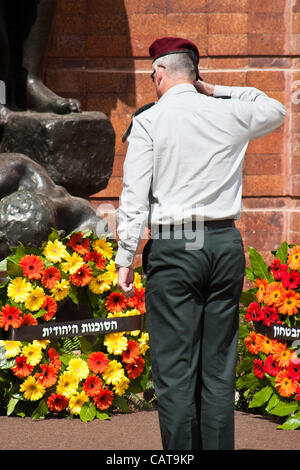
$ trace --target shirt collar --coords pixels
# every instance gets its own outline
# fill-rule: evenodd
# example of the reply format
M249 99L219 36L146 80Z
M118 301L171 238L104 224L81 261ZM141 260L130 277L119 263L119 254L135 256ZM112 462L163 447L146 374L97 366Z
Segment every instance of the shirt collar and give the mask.
M192 92L197 93L197 91L193 85L188 83L181 83L183 84L179 84L172 87L159 99L159 102L166 99L167 97L182 93L187 92Z

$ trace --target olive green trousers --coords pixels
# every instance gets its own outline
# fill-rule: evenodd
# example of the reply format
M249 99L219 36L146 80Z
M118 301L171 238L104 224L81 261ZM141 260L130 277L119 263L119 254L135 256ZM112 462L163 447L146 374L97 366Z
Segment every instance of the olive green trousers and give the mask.
M169 239L158 238L149 240L145 247L143 255L143 265L146 272L146 308L147 328L149 333L153 380L157 399L162 442L164 450L172 449L177 450L234 450L234 393L239 321L239 300L243 284L245 265L244 249L240 234L235 226L218 228L204 227L204 236L203 247L198 249L188 249L185 237L178 239L171 235Z

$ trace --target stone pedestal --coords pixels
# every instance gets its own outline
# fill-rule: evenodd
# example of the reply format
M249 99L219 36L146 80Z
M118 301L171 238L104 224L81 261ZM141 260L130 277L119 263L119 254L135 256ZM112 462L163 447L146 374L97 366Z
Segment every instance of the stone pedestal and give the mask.
M12 112L7 115L6 120L3 124L3 129L0 152L23 153L45 168L48 174L56 184L64 186L70 194L82 197L87 197L105 189L112 172L115 148L115 134L111 123L107 116L100 112L91 112L73 113L66 115L60 115L49 113L27 112Z

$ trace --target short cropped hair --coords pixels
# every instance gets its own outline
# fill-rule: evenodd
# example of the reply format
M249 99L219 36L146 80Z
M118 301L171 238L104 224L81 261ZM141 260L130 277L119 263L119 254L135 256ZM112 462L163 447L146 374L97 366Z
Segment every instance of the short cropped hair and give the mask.
M173 53L157 58L153 63L153 69L155 65L160 65L164 67L171 78L186 78L191 80L195 80L196 76L195 66L192 57L193 52L185 53L179 52L181 53Z

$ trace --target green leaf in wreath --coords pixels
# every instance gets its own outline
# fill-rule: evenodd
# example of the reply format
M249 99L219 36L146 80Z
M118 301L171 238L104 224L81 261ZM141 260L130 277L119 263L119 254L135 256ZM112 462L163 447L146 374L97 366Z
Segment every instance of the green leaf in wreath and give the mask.
M47 399L44 397L39 403L38 407L36 408L35 409L32 414L31 417L32 420L40 419L44 419L48 411Z
M19 401L19 399L12 397L11 397L8 403L7 408L7 416L9 416L13 413L16 406Z
M269 413L273 415L280 416L286 416L296 411L299 407L298 402L293 401L289 402L283 401L279 401L279 403L272 409L271 409Z
M254 395L250 403L249 404L249 408L256 408L261 406L267 402L269 400L273 393L273 389L269 386L267 386L263 388L256 393Z
M101 420L109 420L112 418L106 413L102 413L98 411L97 410L96 418L100 419Z
M288 255L288 245L286 241L284 241L276 252L275 254L275 258L280 260L282 264L286 263Z
M277 429L290 430L294 430L300 427L300 412L298 412L298 413L289 417L283 424L278 426Z
M277 394L275 392L271 397L267 405L266 410L269 413L271 409L275 408L278 404L280 401L280 400Z
M248 307L251 302L257 302L257 298L255 294L256 293L254 293L250 291L243 291L241 295L240 300L239 302L243 305L247 307Z
M268 271L268 267L263 258L255 249L249 246L248 248L249 258L250 263L254 274L257 278L270 280L270 276Z
M97 410L94 404L89 402L90 403L85 403L82 407L79 415L81 420L86 423L91 421L96 417L97 411Z

